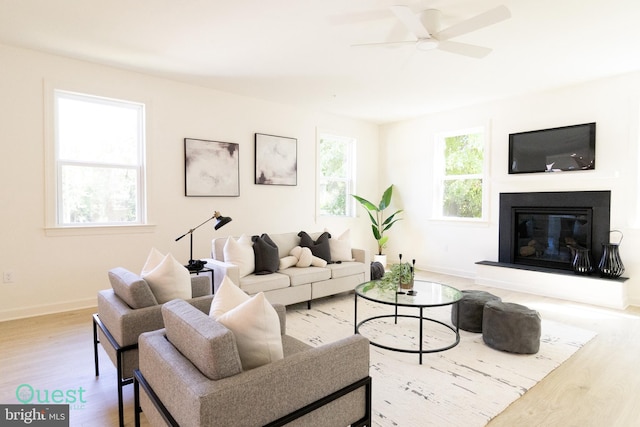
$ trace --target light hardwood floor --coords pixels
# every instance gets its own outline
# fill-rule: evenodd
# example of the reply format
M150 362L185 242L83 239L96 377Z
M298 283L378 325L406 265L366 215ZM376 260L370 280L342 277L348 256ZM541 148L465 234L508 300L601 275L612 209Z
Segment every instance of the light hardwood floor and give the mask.
M501 297L506 301L520 303L538 310L545 318L595 331L599 334L574 355L489 423L489 427L520 426L640 426L640 406L635 402L640 393L640 374L637 361L640 356L640 307L631 307L624 311L605 309L592 306L474 285L471 280L436 274L420 273L421 278L447 283L460 289L484 289ZM23 390L39 390L41 398L46 392L75 390L75 396L79 398L80 387L85 402L76 408L71 407L71 426L116 426L118 417L115 368L100 347L100 377L94 377L91 319L94 308L58 314L0 323L0 403L18 403L16 391L21 384ZM133 425L133 386L125 386L125 421L127 426Z

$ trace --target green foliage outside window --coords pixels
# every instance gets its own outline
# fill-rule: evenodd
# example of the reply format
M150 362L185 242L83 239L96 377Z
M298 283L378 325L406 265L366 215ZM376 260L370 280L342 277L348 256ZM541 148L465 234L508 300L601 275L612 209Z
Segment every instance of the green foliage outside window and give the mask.
M482 216L482 180L478 179L472 179L468 180L457 180L445 181L443 207L443 214L448 217L479 218Z
M445 170L443 199L442 204L444 217L482 218L482 196L483 152L484 141L482 133L475 133L452 136L445 138L444 156L445 160Z
M319 147L319 165L321 177L320 178L319 199L320 213L323 215L345 216L349 214L348 195L351 191L351 153L352 147L350 142L343 138L336 138L324 137L320 140Z

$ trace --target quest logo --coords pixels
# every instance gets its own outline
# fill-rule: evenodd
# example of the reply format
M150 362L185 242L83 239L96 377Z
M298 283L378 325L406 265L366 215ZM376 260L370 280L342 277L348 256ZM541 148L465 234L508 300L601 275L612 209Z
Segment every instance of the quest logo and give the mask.
M86 390L81 387L74 389L63 390L57 389L53 390L43 389L37 389L28 384L21 384L16 389L16 397L18 401L24 404L67 404L73 409L84 409L86 401L83 395Z

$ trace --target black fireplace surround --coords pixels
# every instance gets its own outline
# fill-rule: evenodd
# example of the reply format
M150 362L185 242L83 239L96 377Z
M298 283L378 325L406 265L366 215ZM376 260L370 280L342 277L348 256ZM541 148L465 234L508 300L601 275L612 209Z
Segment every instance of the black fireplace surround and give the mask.
M602 254L602 243L609 243L611 191L579 191L575 192L548 192L500 193L499 230L499 262L504 263L530 266L534 268L564 270L571 270L572 255L576 249L585 248L590 251L592 262L595 267Z

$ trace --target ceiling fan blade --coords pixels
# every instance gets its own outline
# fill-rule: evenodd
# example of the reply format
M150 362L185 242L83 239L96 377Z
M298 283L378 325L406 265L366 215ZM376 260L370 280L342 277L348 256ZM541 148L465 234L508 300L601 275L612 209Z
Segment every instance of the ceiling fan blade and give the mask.
M512 17L508 7L502 5L495 8L453 25L437 33L435 37L439 40L447 40L497 23Z
M390 6L392 11L400 21L404 24L407 29L419 39L430 38L431 36L428 31L424 26L417 15L407 6L401 5L394 6Z
M415 45L417 41L398 41L396 42L380 42L370 43L352 44L351 47L399 47L409 45Z
M457 42L444 40L439 42L437 48L444 51L457 54L480 59L486 57L492 50L492 49L480 46Z

